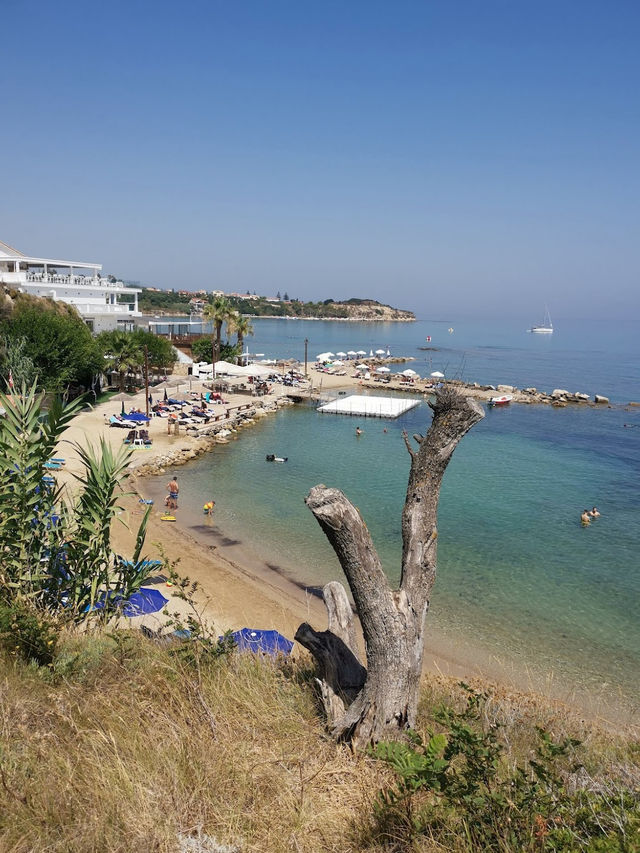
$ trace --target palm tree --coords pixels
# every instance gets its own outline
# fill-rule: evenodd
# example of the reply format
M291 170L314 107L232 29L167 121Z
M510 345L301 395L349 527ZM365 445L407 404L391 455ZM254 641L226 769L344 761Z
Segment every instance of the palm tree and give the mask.
M139 344L130 333L122 332L114 332L108 348L105 353L111 364L112 369L118 372L121 392L125 390L125 377L130 373L136 373L141 369L144 362L144 354Z
M203 313L203 319L214 324L215 334L213 341L212 361L214 365L218 361L219 357L221 342L221 332L222 326L230 317L233 312L231 304L227 298L223 296L216 296L212 302L205 306Z
M237 343L240 354L242 357L244 338L248 335L254 336L254 329L249 318L234 311L234 315L227 321L227 326L231 333L235 332L237 335Z

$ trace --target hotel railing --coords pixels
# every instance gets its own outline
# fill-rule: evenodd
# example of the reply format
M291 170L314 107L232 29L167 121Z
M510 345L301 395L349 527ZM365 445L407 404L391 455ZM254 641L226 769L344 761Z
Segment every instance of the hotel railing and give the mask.
M26 281L34 283L43 283L64 284L76 286L105 287L111 289L124 289L124 285L122 281L111 282L108 278L102 277L59 275L32 273L26 273Z

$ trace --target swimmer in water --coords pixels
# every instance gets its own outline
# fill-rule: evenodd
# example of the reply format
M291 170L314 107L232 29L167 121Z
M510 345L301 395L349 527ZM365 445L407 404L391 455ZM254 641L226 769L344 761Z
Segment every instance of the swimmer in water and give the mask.
M360 436L362 433L361 429L358 427L357 426L355 432L356 436Z
M582 511L581 518L581 522L583 526L587 526L590 525L591 521L590 515L588 510L586 509Z
M589 513L590 518L596 518L600 516L601 514L595 505Z

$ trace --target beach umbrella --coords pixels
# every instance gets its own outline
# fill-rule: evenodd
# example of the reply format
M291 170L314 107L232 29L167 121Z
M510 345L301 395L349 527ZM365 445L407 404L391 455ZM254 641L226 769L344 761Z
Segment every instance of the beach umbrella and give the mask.
M167 604L169 600L163 596L159 590L148 588L140 588L138 592L132 594L122 608L122 614L130 618L159 611Z
M347 356L347 353L340 351L335 354L340 358L343 358Z
M434 378L444 378L444 374L443 373L438 371L435 371L431 373L430 376Z
M344 362L338 359L333 362L334 367L335 366L344 366Z
M215 363L214 367L214 371L216 375L221 375L228 374L234 370L237 366L230 363L224 360L220 360Z
M243 628L243 629L230 633L240 651L250 651L256 653L262 653L277 656L278 654L289 655L293 648L293 642L289 640L277 631L273 630L262 630Z
M402 370L402 375L410 377L411 376L415 376L417 375L416 371L413 370L409 368L403 371Z
M122 417L125 420L142 423L143 422L148 422L150 419L144 413L136 412L138 413L123 414Z
M153 387L155 391L163 391L163 400L166 402L168 398L167 392L168 382L163 382Z
M351 351L348 351L347 355L351 357L356 355L359 354L355 351L349 350Z
M366 351L361 350L356 352L357 355L366 355Z
M379 349L375 351L376 355L385 355L385 350L383 349Z
M87 607L86 611L91 609L98 610L104 609L106 597L113 598L120 606L120 612L125 616L130 618L159 611L168 603L168 599L164 597L160 591L155 589L142 587L125 601L118 593L112 592L103 594L99 600L95 601L93 608Z
M369 366L363 363L362 364L356 365L356 370L368 370L370 369Z
M316 356L316 361L321 362L326 362L330 360L334 355L334 353L330 352L326 352L320 354Z
M114 395L111 399L115 401L121 401L122 403L121 410L121 414L124 415L125 413L125 402L127 401L131 402L133 399L132 395L121 392L120 394Z
M379 373L391 373L390 368L386 367L387 366L384 366L377 368L376 372Z

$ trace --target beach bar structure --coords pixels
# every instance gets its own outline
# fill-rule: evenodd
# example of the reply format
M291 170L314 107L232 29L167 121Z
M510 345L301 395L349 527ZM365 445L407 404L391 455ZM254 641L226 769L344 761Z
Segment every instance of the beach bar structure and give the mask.
M333 401L318 407L317 411L324 414L341 414L362 417L373 417L394 419L420 404L420 400L403 398L359 395L352 395L345 397L340 397Z
M101 276L102 264L28 256L0 241L0 284L39 297L43 297L73 305L94 333L113 330L132 331L135 325L135 319L142 316L138 306L138 295L142 289L130 287L112 277Z

